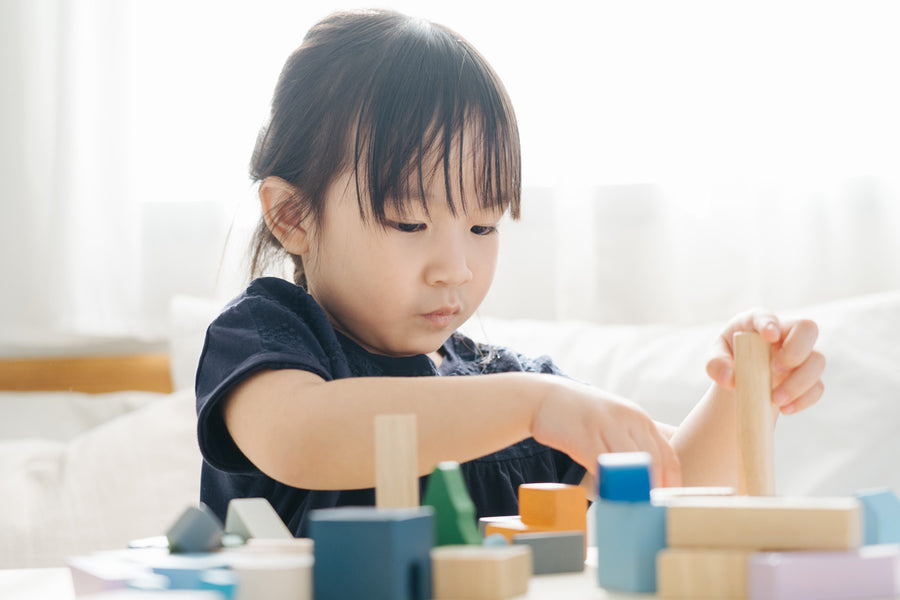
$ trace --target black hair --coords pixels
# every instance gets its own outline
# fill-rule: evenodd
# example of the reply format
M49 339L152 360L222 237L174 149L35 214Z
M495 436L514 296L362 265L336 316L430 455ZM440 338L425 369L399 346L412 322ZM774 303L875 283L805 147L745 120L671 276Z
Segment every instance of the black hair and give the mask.
M402 213L406 203L419 199L425 206L425 182L430 169L442 168L450 210L455 213L462 205L449 192L455 176L461 185L466 165L472 165L480 206L501 211L508 209L512 218L518 218L521 192L520 145L515 115L507 92L489 64L468 42L446 27L391 11L376 10L335 13L313 26L283 67L273 98L269 123L259 134L249 173L256 183L272 176L286 180L295 191L290 201L282 203L270 219L291 225L309 216L321 226L326 192L338 174L354 172L361 217L385 224L385 202L389 202ZM285 253L262 218L252 242L251 276L258 276L273 259ZM296 284L305 286L301 257L293 256ZM463 155L463 147L475 149L469 156ZM459 173L451 173L451 164L459 164Z

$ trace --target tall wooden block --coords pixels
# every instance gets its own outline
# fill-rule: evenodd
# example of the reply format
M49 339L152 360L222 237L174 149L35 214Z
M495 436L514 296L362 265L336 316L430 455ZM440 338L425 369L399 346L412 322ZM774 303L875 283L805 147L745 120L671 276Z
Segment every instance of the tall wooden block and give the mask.
M375 418L376 507L381 508L407 508L419 506L419 488L417 448L417 423L415 415L380 415Z
M438 600L502 600L527 594L529 580L532 574L531 548L526 546L487 547L480 546L445 546L436 548L431 551L433 582L433 599Z
M597 549L597 573L599 586L607 589L635 593L653 593L656 589L656 554L666 546L666 508L662 505L650 502L617 502L598 500L595 504L595 518Z
M745 550L715 550L666 548L657 555L657 594L660 599L678 600L687 598L699 600L743 600L747 598L747 574L749 560L753 553Z
M407 509L380 509L373 507L346 507L316 510L310 513L309 533L314 543L313 583L315 600L344 600L348 598L378 598L382 600L426 600L431 597L431 560L429 555L434 539L433 510L430 506Z
M770 496L775 494L774 461L774 429L777 411L771 400L770 345L756 332L739 332L734 335L736 418L738 450L738 494Z
M864 524L865 530L864 541L865 545L884 544L900 544L900 499L890 490L885 488L865 490L857 492L856 496L862 504L864 516Z
M692 548L715 548L757 550L849 550L860 546L862 537L859 501L852 498L790 498L739 496L733 497L682 498L668 502L667 537L669 547Z
M748 575L748 597L752 600L861 600L895 598L898 594L897 564L900 559L900 547L893 545L869 546L851 552L809 552L763 553L754 555L750 560Z
M652 461L650 454L646 452L621 452L600 454L597 461L598 465L598 498L613 501L626 501L645 502L650 501L651 483L651 477L650 472Z
M525 525L557 531L586 530L587 499L585 490L579 486L556 483L534 483L520 485L518 490L519 512Z
M277 539L293 539L292 534L266 498L237 498L231 500L228 505L225 527L225 533L238 535L245 540L252 538Z
M439 463L429 477L423 503L434 508L435 514L435 545L481 544L481 538L475 520L475 508L464 482L458 463L450 461Z

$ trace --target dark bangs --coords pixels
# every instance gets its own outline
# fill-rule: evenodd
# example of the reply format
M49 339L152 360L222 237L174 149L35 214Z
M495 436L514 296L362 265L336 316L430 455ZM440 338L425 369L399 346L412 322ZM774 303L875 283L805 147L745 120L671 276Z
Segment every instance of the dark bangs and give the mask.
M454 213L467 204L501 210L508 208L513 218L519 217L521 186L520 147L515 115L505 88L483 57L467 42L447 28L387 10L337 12L312 27L297 50L286 61L273 96L270 119L258 136L249 171L254 181L277 176L290 184L296 193L259 221L252 243L251 276L259 275L285 252L271 232L272 224L294 226L308 216L321 225L330 185L343 173L355 173L360 213L384 225L386 201L402 212L417 200L425 204L426 188L432 176L442 171L448 204ZM453 198L451 188L465 189L461 182L471 182L473 175L478 199ZM295 281L303 285L303 266L299 256L291 256L295 267Z
M451 31L441 26L409 19L394 41L389 57L378 65L364 94L357 124L353 155L361 213L385 224L385 204L390 202L402 215L411 202L419 200L426 209L426 187L430 178L440 170L443 174L447 204L454 215L468 203L501 212L509 208L512 218L518 218L521 192L520 146L515 116L507 94L496 74L477 51ZM465 193L464 180L473 176L477 198L455 198L451 190L455 179L460 193Z

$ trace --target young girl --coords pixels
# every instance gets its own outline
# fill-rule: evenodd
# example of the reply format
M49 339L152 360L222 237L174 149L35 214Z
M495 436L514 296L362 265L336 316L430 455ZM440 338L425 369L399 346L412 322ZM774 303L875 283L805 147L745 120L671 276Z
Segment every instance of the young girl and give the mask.
M284 67L274 95L270 122L259 138L251 163L263 210L253 256L253 275L286 252L295 264L294 282L262 277L228 305L209 328L196 379L199 443L204 456L200 499L223 518L230 498L267 497L295 535L305 535L308 512L319 507L374 504L374 416L414 412L418 421L420 483L442 459L459 462L479 516L518 514L516 492L520 483L556 481L578 485L592 473L599 453L642 450L652 454L655 485L733 485L736 477L731 336L737 330L757 330L772 344L773 398L786 414L805 408L821 397L824 359L812 349L818 332L812 321L784 322L760 311L737 317L724 331L708 370L714 384L678 429L654 422L641 408L615 395L562 377L550 359L528 359L511 350L478 344L455 332L476 310L490 287L497 257L501 216L520 214L520 153L516 122L507 93L488 63L465 41L444 27L388 11L337 13L313 27Z

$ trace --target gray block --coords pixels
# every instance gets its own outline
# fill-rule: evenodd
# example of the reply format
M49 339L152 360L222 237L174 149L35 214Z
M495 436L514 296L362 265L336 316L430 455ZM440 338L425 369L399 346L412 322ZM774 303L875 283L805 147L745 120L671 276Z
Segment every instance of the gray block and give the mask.
M585 549L584 533L580 531L555 531L553 532L530 532L513 535L513 545L527 545L531 547L533 560L533 575L584 571Z
M221 523L218 518L206 505L201 503L199 506L186 509L166 534L169 544L170 551L174 553L197 553L208 552L218 549L221 545L223 531Z

